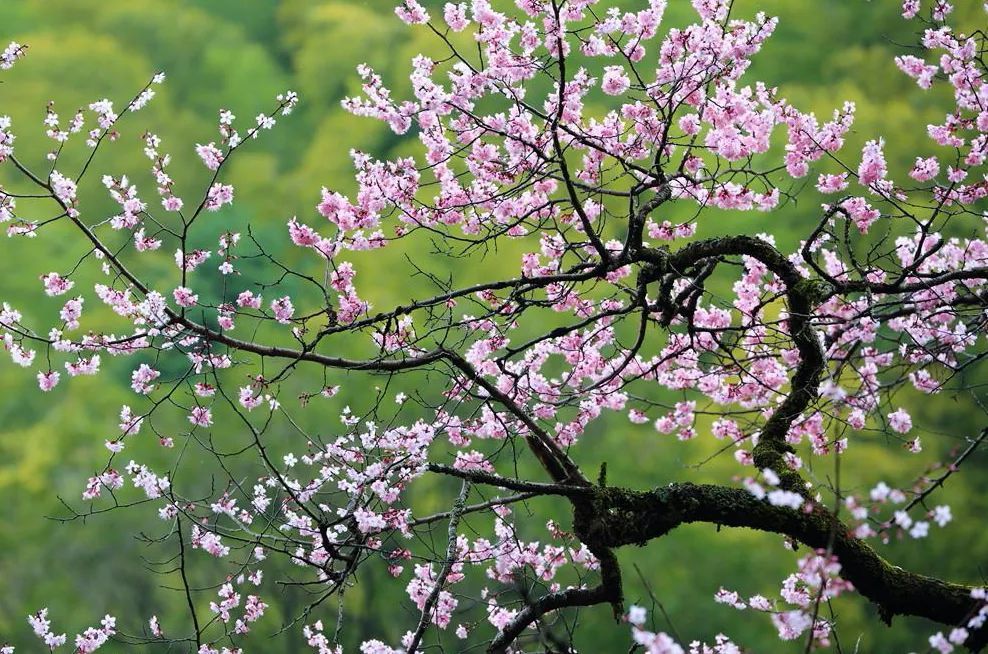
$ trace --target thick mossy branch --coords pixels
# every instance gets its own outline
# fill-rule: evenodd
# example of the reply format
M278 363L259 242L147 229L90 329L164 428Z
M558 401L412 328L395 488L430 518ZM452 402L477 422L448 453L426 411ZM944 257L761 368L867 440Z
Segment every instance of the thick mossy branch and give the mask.
M870 546L852 535L847 527L822 507L807 511L774 506L741 489L718 486L681 483L644 492L612 488L595 488L591 497L574 499L574 531L585 542L601 548L614 548L631 544L640 545L666 534L680 525L701 522L724 526L749 528L784 535L815 549L831 548L842 566L841 575L853 584L858 592L874 603L887 623L896 615L920 616L950 626L962 626L980 607L970 594L972 588L909 572L887 562ZM988 639L988 630L983 629L972 634L966 645L973 651L980 651Z
M970 595L973 588L906 571L885 561L871 546L853 536L848 527L821 506L806 511L774 506L739 488L681 483L643 492L607 487L603 470L599 486L592 486L581 476L548 469L562 489L554 494L566 495L574 507L574 533L601 561L602 584L595 589L573 589L547 595L525 607L493 642L490 652L503 652L522 631L547 612L571 606L611 603L616 611L621 611L621 575L613 549L628 545L643 545L685 524L704 522L723 526L747 528L784 535L814 549L828 549L839 558L842 576L878 607L882 619L888 624L895 615L919 616L949 626L963 626L981 607ZM793 264L770 243L745 235L695 241L672 253L664 248L634 248L631 253L642 266L637 283L642 294L650 283L658 282L660 302L665 301L675 282L700 266L714 267L723 257L750 256L763 263L785 286L788 309L786 328L800 357L789 383L790 388L763 427L753 453L756 467L773 469L780 477L780 486L809 498L804 479L786 464L784 455L793 451L786 438L792 423L815 402L826 362L822 344L812 326L811 316L816 306L836 291L828 282L803 278ZM965 645L972 651L981 651L988 642L988 628L972 632ZM483 482L521 490L520 481Z
M811 326L811 317L814 307L834 291L824 281L804 279L793 264L776 248L762 239L743 235L708 239L690 243L672 254L659 250L643 249L643 256L657 273L666 275L662 288L671 288L672 281L702 261L728 256L750 256L763 264L785 284L788 307L787 329L801 358L790 382L790 390L766 423L753 450L754 463L760 469L770 468L779 475L782 487L806 496L806 489L802 478L785 463L785 454L793 451L786 438L790 426L817 398L820 378L825 369L825 360L821 342Z

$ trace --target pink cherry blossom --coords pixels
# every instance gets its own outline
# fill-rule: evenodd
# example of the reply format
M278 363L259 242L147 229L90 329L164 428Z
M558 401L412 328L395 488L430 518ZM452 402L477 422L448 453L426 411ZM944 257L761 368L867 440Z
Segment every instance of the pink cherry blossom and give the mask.
M68 279L61 277L58 273L52 272L43 276L42 279L45 289L46 294L50 296L56 296L64 294L73 288L74 282Z
M276 320L280 323L285 324L289 324L294 314L294 308L290 296L285 296L272 301L271 308Z
M194 293L187 287L179 287L173 290L173 297L176 303L181 307L189 308L195 306L198 302L198 295Z
M904 409L900 408L886 416L889 422L889 426L895 431L902 434L909 432L912 428L912 420L909 414Z
M196 144L196 154L202 159L203 163L207 169L215 171L219 168L224 158L222 153L213 142L206 145Z
M212 413L210 409L206 407L200 407L198 406L193 408L188 417L189 422L196 426L207 427L212 425L213 421Z
M607 95L620 95L627 91L630 86L630 80L622 66L610 66L605 69L601 84L601 88Z

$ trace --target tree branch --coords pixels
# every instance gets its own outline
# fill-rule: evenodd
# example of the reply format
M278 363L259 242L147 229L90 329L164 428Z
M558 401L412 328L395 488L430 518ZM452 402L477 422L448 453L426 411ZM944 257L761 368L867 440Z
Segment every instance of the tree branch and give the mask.
M574 529L580 537L610 547L644 543L665 535L680 525L702 522L782 534L815 549L826 549L830 544L841 565L841 576L852 583L858 592L873 602L888 625L896 614L918 616L951 626L964 625L981 605L971 597L972 587L953 583L907 571L886 561L868 544L853 536L849 528L821 507L797 510L774 506L753 496L745 490L714 485L679 483L644 492L610 488L595 488L594 497L575 514ZM980 651L988 642L988 630L982 629L972 632L965 645L973 651Z
M813 307L834 290L828 283L803 278L793 264L776 248L762 239L742 235L702 240L691 243L671 254L658 250L644 248L642 254L656 269L658 275L669 275L664 285L671 286L671 281L701 261L727 256L749 256L761 262L785 284L788 307L787 329L801 358L790 381L790 390L765 424L753 453L755 465L760 469L769 468L779 474L783 488L805 495L806 491L803 479L785 463L784 455L793 449L785 440L792 422L817 399L820 377L826 367L822 345L811 324Z

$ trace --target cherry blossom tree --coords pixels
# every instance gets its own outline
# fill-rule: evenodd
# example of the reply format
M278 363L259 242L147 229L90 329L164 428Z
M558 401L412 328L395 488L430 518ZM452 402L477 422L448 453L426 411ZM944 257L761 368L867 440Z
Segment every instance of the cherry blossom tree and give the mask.
M856 107L840 103L825 121L790 104L771 84L750 79L749 64L778 25L770 16L734 17L730 0L693 0L694 24L664 26L665 0L626 10L595 0L447 3L439 16L406 0L395 12L411 29L431 30L447 56L412 60L411 97L398 98L372 69L361 66L362 94L343 103L356 116L379 120L420 142L420 155L384 160L353 150L357 192L348 195L329 188L301 204L278 240L231 230L223 219L237 194L224 176L228 163L290 113L300 98L287 91L252 121L221 108L214 142L194 145L209 180L199 190L179 187L170 176L167 144L147 130L141 143L151 171L98 170L106 147L130 148L117 129L150 102L165 79L159 72L127 102L99 99L67 120L49 103L42 126L52 145L46 156L19 151L10 118L0 117L0 216L12 241L69 234L84 257L51 260L34 307L3 306L0 319L6 352L53 398L75 377L104 374L112 361L126 361L134 396L107 430L105 463L78 492L73 519L138 506L170 552L188 609L184 623L120 611L75 637L77 652L93 652L113 637L134 644L167 643L203 654L235 651L270 605L279 571L306 597L306 608L292 625L319 654L341 653L348 595L366 567L384 568L416 610L398 643L361 633L363 654L486 648L486 652L573 652L577 610L604 612L627 624L627 647L655 653L743 651L727 634L705 644L651 627L649 611L626 601L619 552L630 545L655 547L678 526L694 523L771 532L804 552L775 597L751 596L728 579L711 600L764 615L765 628L813 649L830 647L838 622L829 601L856 592L874 604L882 620L915 615L942 625L927 644L936 651L980 650L988 640L988 591L898 568L875 548L891 539L923 541L953 519L936 494L987 437L988 425L935 470L916 465L914 486L895 489L879 478L840 479L840 460L855 456L856 435L868 429L915 453L924 447L901 396L940 393L983 361L988 255L983 208L988 189L988 93L984 31L967 36L951 25L951 4L906 0L901 10L921 39L894 61L921 89L948 88L953 100L910 170L890 171L881 134L856 153L844 147ZM639 455L622 444L621 425L652 425L662 441L715 439L736 472L715 484L655 479L651 488L632 488L581 461L581 440L605 440L614 458ZM785 220L786 206L807 189L826 195L815 225L791 247L772 234L746 235L729 225L703 239L704 222L761 210ZM404 257L415 270L408 300L375 307L375 275ZM81 189L96 176L118 209L110 216L88 209ZM45 646L55 651L66 642L42 608L28 620ZM215 585L206 591L189 582L187 569L209 560ZM0 69L12 68L28 49L13 42L0 55ZM519 262L512 276L497 275L490 258ZM533 505L548 507L554 519L532 525ZM439 489L445 505L438 507L420 489Z

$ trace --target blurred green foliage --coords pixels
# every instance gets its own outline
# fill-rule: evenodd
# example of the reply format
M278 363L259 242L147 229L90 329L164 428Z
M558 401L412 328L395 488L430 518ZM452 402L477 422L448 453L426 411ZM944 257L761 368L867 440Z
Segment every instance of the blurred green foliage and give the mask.
M353 147L383 157L417 152L418 146L374 121L353 118L339 107L341 98L360 89L353 68L362 61L373 65L400 95L407 92L409 58L438 48L428 31L407 29L395 19L386 0L340 1L306 0L3 0L0 4L0 39L30 43L30 55L0 83L0 113L14 117L21 155L38 164L47 146L40 125L49 98L66 118L77 107L103 97L127 99L159 69L169 78L147 110L124 124L121 141L98 161L100 173L130 174L151 188L138 138L144 129L154 129L175 158L170 170L180 188L201 186L206 179L192 145L215 139L215 117L222 107L248 118L269 107L275 93L292 88L303 97L298 112L236 158L226 175L238 190L234 208L219 215L216 231L251 227L260 242L283 243L285 222L294 214L311 218L321 185L348 192L353 186L348 152ZM0 637L35 651L24 615L48 604L59 631L95 623L105 611L121 614L121 632L142 634L147 616L157 613L167 634L185 633L185 605L166 560L174 554L132 536L144 530L159 536L161 527L139 507L64 523L54 518L71 515L57 497L75 505L85 478L105 461L101 440L114 429L116 412L130 397L127 362L108 361L108 375L61 385L53 399L36 393L32 376L5 363L0 369ZM885 136L891 170L903 170L915 156L932 154L924 125L941 117L947 98L920 91L893 67L892 56L916 38L892 1L737 0L734 12L780 15L780 28L757 58L749 79L765 79L800 108L813 108L824 118L845 99L857 102L857 120L848 153L875 136ZM804 643L780 644L767 619L745 615L711 600L721 583L748 594L773 595L795 560L773 535L691 526L640 549L623 551L628 603L652 604L635 564L671 619L671 626L655 611L656 628L676 631L687 641L726 632L755 652L803 651ZM599 421L574 453L588 471L607 461L611 483L643 488L682 479L723 481L737 471L723 456L701 466L716 446L703 438L682 445L617 416ZM932 437L922 455L908 456L879 433L858 434L840 473L844 479L908 484L927 461L937 460L982 427L979 409L969 395L960 393L919 401L913 396L900 399ZM985 457L975 457L939 498L954 505L955 523L928 542L885 547L889 559L913 570L974 583L988 552L988 533L983 529L988 493ZM375 635L395 642L418 618L399 584L369 565L347 596L346 643ZM0 245L0 296L31 315L51 259L69 260L82 254L67 232L30 242L8 241ZM932 625L906 620L888 630L864 601L848 598L834 607L841 617L840 640L843 652L904 652L922 645ZM809 185L799 200L765 216L711 212L701 223L702 234L769 231L791 246L815 224L821 199ZM248 642L270 654L302 651L297 629L269 638L304 608L307 597L293 588L277 589L271 576L265 599L273 605ZM407 300L420 285L400 256L387 254L361 280L361 292L380 307ZM585 626L577 643L586 653L627 651L630 632L601 609L582 612ZM434 268L467 280L513 271L519 253L506 251L467 264L431 255L423 242L422 257ZM323 433L331 433L339 408L380 380L355 377L321 417ZM455 493L453 485L435 484L415 489L417 500L441 510ZM534 539L546 537L541 527L559 506L545 500L531 506ZM109 210L104 192L91 184L82 204ZM690 19L689 3L676 1L666 19L675 25ZM205 565L193 570L195 585L215 584ZM962 20L974 20L981 3L959 3ZM293 382L292 392L319 389L322 379ZM336 619L335 603L316 609L328 624ZM217 440L244 443L232 426ZM667 217L685 219L691 207L671 208ZM286 264L306 266L298 252L287 254ZM447 651L457 651L458 641L444 634ZM214 591L199 594L203 612ZM164 263L152 276L175 274Z

